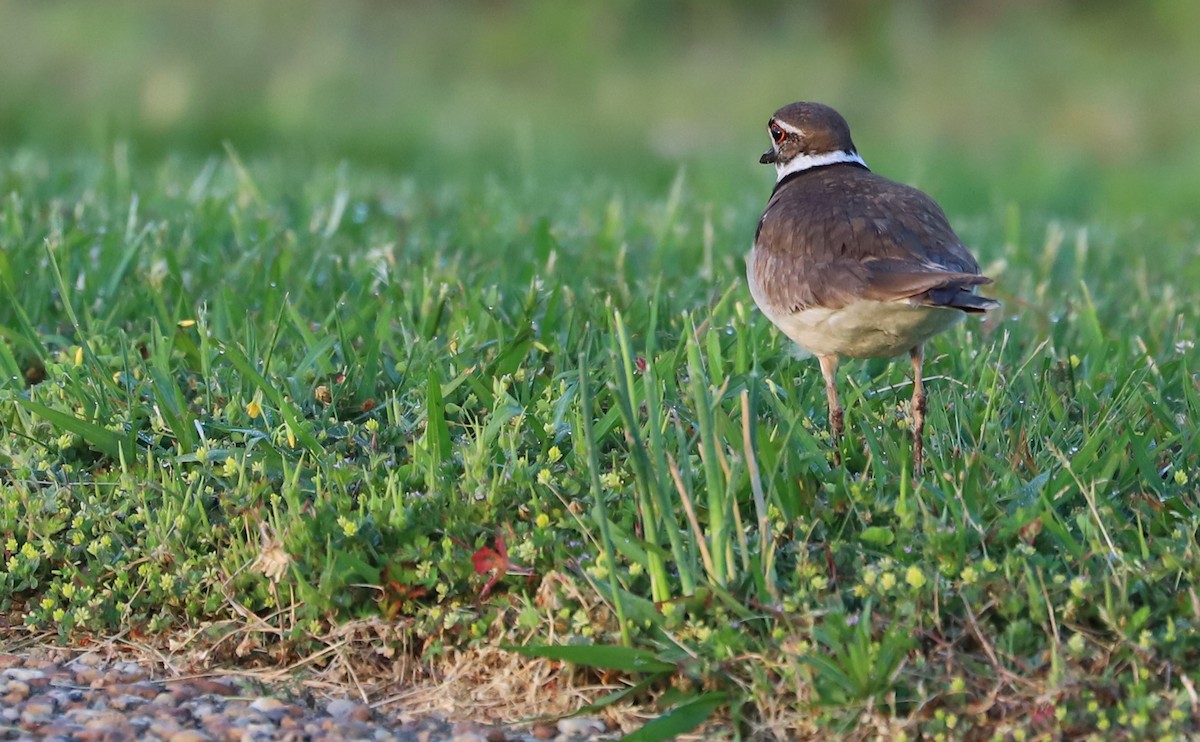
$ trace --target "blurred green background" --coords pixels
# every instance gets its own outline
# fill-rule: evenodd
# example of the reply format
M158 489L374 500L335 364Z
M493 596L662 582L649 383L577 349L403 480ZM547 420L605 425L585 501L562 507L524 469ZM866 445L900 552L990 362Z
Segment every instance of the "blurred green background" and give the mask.
M220 153L226 140L245 156L267 155L298 162L344 160L432 178L467 179L486 173L560 186L565 180L597 178L664 188L682 165L699 196L760 203L772 178L755 159L766 144L764 124L775 107L799 98L826 101L847 115L861 151L874 169L933 191L952 214L990 212L1012 203L1034 213L1079 217L1184 214L1200 202L1200 4L1189 0L1142 2L969 1L728 3L684 1L414 3L356 0L213 0L199 2L0 0L0 144L7 153L28 145L51 151L103 151L125 141L139 160L179 153Z

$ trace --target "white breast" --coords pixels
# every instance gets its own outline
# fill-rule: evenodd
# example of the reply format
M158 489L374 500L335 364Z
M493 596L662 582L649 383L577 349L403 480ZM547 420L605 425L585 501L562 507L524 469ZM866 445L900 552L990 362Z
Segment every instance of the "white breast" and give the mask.
M961 320L964 313L951 309L917 305L907 302L884 302L863 300L839 309L811 308L786 316L768 316L789 338L806 350L819 355L836 355L857 358L886 358L903 354Z
M916 304L906 300L883 302L863 299L841 308L810 307L794 313L781 312L762 296L751 269L748 276L751 293L758 307L783 333L804 350L818 355L860 358L888 358L903 354L960 321L964 316L963 312L953 309ZM754 261L748 260L747 265L752 266Z

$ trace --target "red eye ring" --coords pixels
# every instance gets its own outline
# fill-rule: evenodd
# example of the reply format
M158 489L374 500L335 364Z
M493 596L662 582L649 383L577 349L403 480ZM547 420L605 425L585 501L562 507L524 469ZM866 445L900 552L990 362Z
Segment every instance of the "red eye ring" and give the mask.
M776 144L780 144L786 136L786 132L780 127L773 122L769 126L769 131L772 138Z

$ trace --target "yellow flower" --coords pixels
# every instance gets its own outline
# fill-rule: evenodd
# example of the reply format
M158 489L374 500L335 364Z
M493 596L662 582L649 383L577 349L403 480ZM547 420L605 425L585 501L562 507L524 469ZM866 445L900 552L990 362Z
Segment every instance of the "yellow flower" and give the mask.
M337 520L345 536L350 537L354 537L358 532L358 524L344 516L339 516Z
M255 400L252 400L246 404L245 409L248 416L252 419L257 419L262 413L261 405Z
M1081 575L1074 578L1070 581L1069 589L1072 595L1078 599L1082 599L1085 597L1088 585L1088 579Z
M552 446L549 450L547 455L550 463L555 463L559 461L562 457L561 451L558 446Z
M881 575L880 580L881 587L885 592L896 586L896 576L891 572L886 572Z
M978 573L972 566L967 566L962 571L960 576L964 585L973 585L978 580Z
M536 524L538 528L542 529L546 528L550 524L550 520L549 516L544 513L540 513L536 518Z
M537 475L537 482L542 485L549 486L553 483L553 477L551 471L547 468L542 468Z
M914 565L908 568L905 575L906 582L911 586L918 589L922 587L926 584L927 580L920 568Z

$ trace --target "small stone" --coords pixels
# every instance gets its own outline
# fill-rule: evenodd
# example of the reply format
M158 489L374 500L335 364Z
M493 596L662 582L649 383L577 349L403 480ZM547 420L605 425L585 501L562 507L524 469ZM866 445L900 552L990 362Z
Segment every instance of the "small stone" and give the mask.
M10 680L6 686L6 698L13 697L18 702L22 701L30 695L30 685L24 681L18 680Z
M197 730L201 730L207 740L219 740L224 738L225 730L229 727L222 723L214 723L216 724L195 725ZM190 725L185 725L184 730L186 730Z
M146 731L151 735L160 739L168 739L181 730L180 725L168 718L155 718L150 722Z
M326 713L335 718L346 718L362 722L369 721L372 715L371 709L364 705L348 699L334 699L327 704L326 709Z
M508 738L506 733L503 729L497 728L491 728L486 735L487 742L508 742Z
M483 735L473 731L470 731L455 735L451 738L451 742L487 742L486 737Z
M52 720L55 712L55 708L53 704L47 703L27 703L21 710L20 718L23 723L27 724L44 723Z
M72 739L75 733L79 730L77 726L60 721L56 721L41 728L40 733L44 739L50 740L67 739Z
M85 728L93 729L103 729L109 727L115 726L124 722L124 715L116 711L104 710L96 712L88 719L84 723Z
M76 706L86 701L86 696L85 692L77 688L63 688L59 687L49 691L47 695L55 699L55 702L64 707L69 708Z
M97 668L84 666L74 670L73 673L75 683L79 685L89 685L100 678L100 672Z
M4 704L2 708L0 708L0 719L11 722L15 722L20 716L20 711L16 703L12 704ZM0 702L4 702L2 698L0 698Z
M108 705L115 710L124 711L131 710L139 707L146 703L147 699L137 695L124 694L111 699Z
M68 666L75 665L86 667L97 667L104 663L104 658L97 652L87 652L80 655L67 664Z
M168 742L209 742L211 738L205 734L195 730L182 730L172 734L167 738Z
M115 683L108 687L110 693L124 695L130 695L139 697L146 700L153 699L160 691L158 684L150 682L141 681L132 683Z
M232 683L208 678L197 678L190 681L192 688L196 691L197 695L216 695L224 697L238 695L239 691Z
M34 679L45 677L45 673L41 670L24 667L13 667L3 671L3 676L12 681L18 681L27 682Z
M26 707L33 705L44 705L53 710L57 710L60 702L50 692L32 696L26 701Z
M270 723L253 722L246 725L243 732L243 740L269 739L274 736L277 730L275 725Z
M21 666L23 663L23 659L16 655L5 653L0 653L0 671L2 671Z
M132 679L131 676L136 676L137 679L141 679L147 676L146 670L142 666L135 662L129 661L125 661L117 664L112 668L114 672L126 676L126 679Z
M188 683L171 683L166 686L165 694L168 694L172 702L176 704L184 703L191 700L200 694L195 687Z
M606 727L603 721L594 718L586 717L572 717L559 720L556 725L558 731L563 734L569 736L586 736L590 737L605 731Z
M284 702L277 698L267 696L255 699L248 707L253 710L265 713L282 709Z
M330 716L337 717L341 717L347 715L355 703L346 699L334 699L329 701L326 707L326 711Z
M552 739L557 736L558 732L557 727L553 723L545 721L539 721L534 723L531 732L532 736L536 739L543 740L547 740Z

